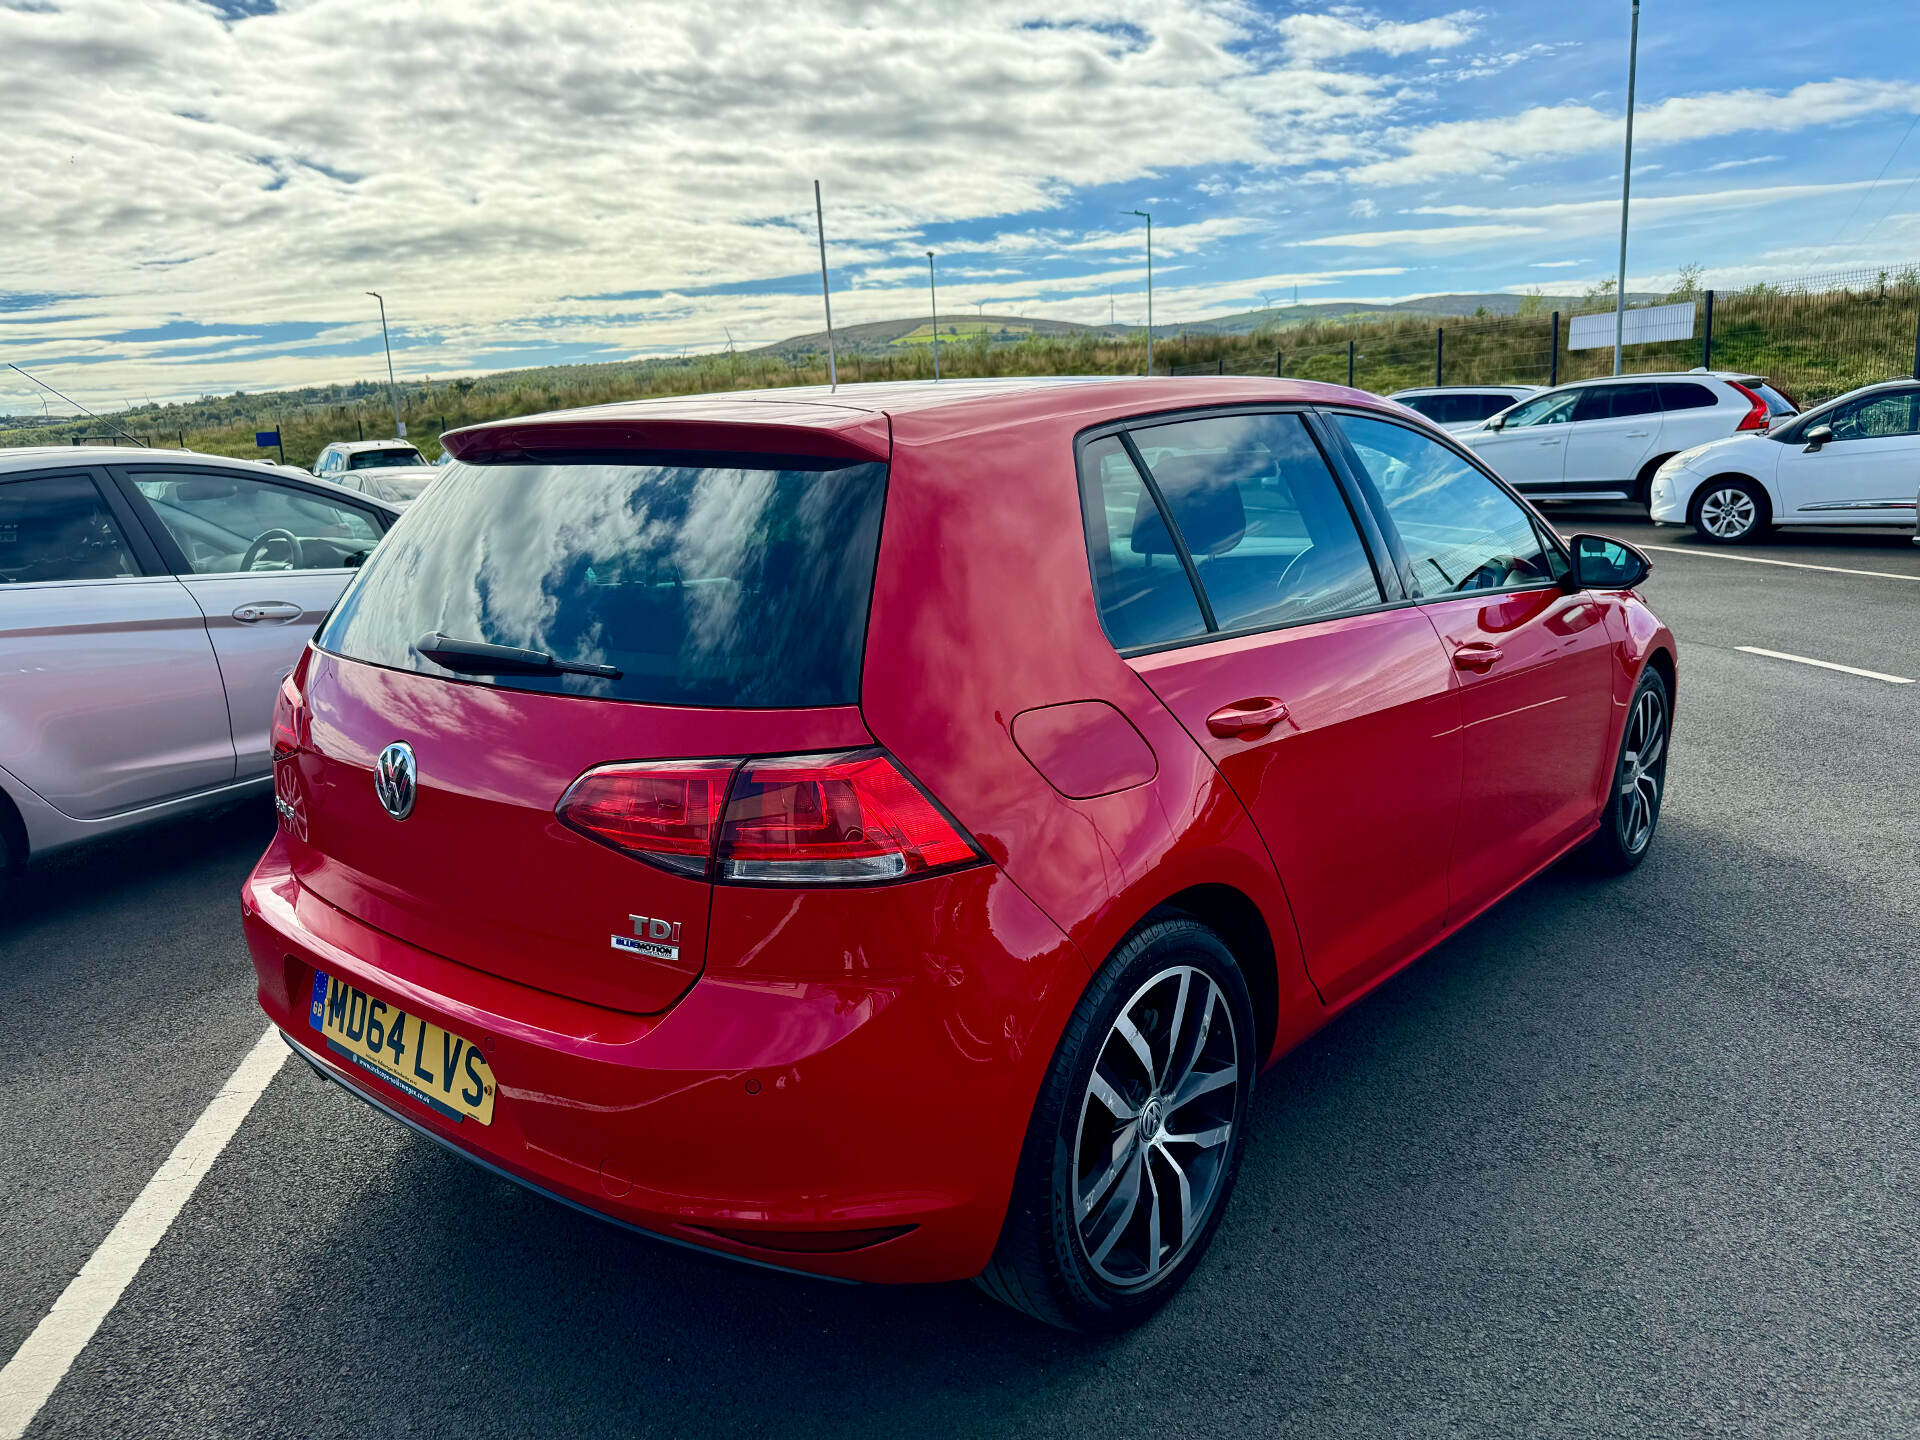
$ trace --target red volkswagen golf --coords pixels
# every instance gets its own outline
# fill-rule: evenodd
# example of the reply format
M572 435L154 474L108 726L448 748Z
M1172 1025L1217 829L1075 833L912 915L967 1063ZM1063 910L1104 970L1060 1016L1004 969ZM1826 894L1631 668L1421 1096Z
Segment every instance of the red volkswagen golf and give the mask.
M1265 380L955 382L673 399L501 422L446 437L456 462L382 541L283 688L274 726L279 832L242 892L261 1003L304 1060L376 1108L501 1175L644 1232L791 1269L879 1282L977 1278L990 1293L1048 1322L1088 1330L1129 1325L1164 1301L1199 1261L1232 1189L1257 1073L1327 1019L1570 850L1622 872L1646 856L1660 810L1675 681L1674 640L1634 592L1649 566L1630 546L1586 535L1565 544L1509 489L1413 412L1349 389Z

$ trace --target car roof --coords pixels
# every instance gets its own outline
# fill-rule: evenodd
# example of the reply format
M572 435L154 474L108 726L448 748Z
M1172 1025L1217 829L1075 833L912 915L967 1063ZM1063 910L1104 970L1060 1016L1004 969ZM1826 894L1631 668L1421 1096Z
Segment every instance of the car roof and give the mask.
M349 454L372 450L400 448L418 449L412 441L398 437L384 439L329 442L325 449L336 450Z
M1410 415L1403 407L1364 391L1320 382L1254 377L1045 376L811 386L651 398L491 422L448 432L441 442L458 460L503 459L545 450L607 447L704 449L734 434L750 440L750 449L774 451L783 442L797 451L883 459L890 453L891 421L901 417L937 417L944 425L977 431L1053 418L1084 416L1088 426L1121 415L1229 404L1277 403L1354 405Z
M1482 393L1537 392L1547 388L1540 385L1521 382L1491 382L1483 384L1465 384L1410 387L1390 392L1386 398L1393 399L1403 396L1422 396L1461 393Z
M69 466L120 465L191 465L199 469L226 469L257 478L265 476L320 492L336 492L399 513L391 503L318 479L302 469L273 461L217 455L172 448L91 445L87 446L47 446L0 448L0 477L20 472Z
M1688 371L1658 372L1636 372L1585 378L1563 382L1553 388L1563 390L1603 384L1655 381L1698 381L1706 379L1744 383L1766 382L1766 377L1742 371L1706 370L1696 368Z

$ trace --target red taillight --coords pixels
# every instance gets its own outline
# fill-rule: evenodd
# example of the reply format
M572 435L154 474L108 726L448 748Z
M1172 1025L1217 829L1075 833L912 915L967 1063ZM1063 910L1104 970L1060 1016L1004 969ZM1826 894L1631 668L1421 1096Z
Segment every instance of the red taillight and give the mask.
M271 753L275 762L289 757L307 748L310 742L310 714L304 701L303 688L311 650L304 652L293 670L283 679L276 696L271 729Z
M1736 431L1764 431L1769 428L1770 414L1767 404L1761 396L1751 389L1737 382L1728 381L1729 386L1750 402L1750 409L1736 427Z
M873 750L749 760L710 760L609 766L589 772L574 783L556 810L562 822L590 838L677 873L748 884L870 883L922 875L980 859L973 844L930 798L881 751Z
M940 810L884 753L871 751L746 761L731 791L718 848L718 879L759 883L855 882L889 880L977 860L974 846Z
M588 837L675 872L700 877L707 873L728 783L738 760L700 760L611 766L588 772L571 786L556 809L559 820Z

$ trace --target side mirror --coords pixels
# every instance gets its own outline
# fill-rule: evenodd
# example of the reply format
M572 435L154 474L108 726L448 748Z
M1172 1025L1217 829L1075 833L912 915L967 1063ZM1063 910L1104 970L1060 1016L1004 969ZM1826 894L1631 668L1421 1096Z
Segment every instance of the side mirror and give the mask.
M1834 433L1830 425L1817 425L1805 431L1802 438L1805 442L1805 451L1810 452L1815 451L1834 440Z
M1486 421L1488 429L1495 431L1500 431L1507 427L1504 415L1497 414Z
M1573 559L1572 579L1575 589L1624 590L1640 585L1652 571L1652 563L1645 553L1630 544L1601 535L1579 534L1570 538L1569 545Z

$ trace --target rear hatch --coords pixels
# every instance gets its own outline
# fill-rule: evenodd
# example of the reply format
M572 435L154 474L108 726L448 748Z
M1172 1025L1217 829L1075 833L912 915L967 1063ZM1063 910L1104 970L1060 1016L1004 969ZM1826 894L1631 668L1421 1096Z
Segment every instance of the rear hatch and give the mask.
M317 896L397 938L483 971L599 1005L647 1014L669 1007L702 971L712 889L702 861L641 860L564 823L555 809L581 777L601 766L841 750L872 744L856 704L886 477L885 461L841 455L768 454L761 451L594 454L548 460L519 447L509 459L451 465L381 544L321 631L304 677L300 752L290 759L297 812L289 842L296 874ZM647 822L664 835L701 820L702 767L650 766Z

